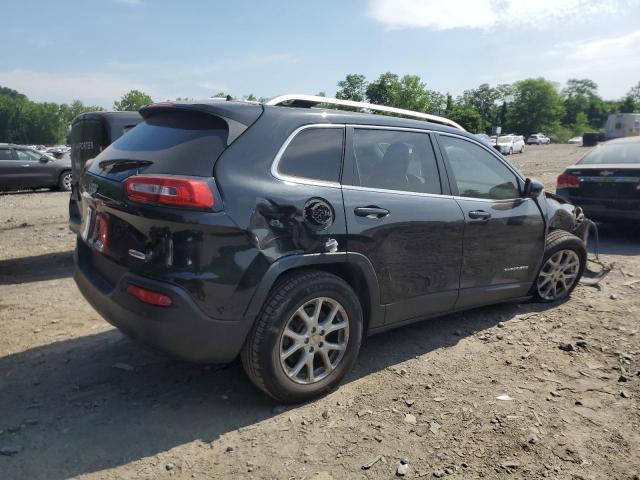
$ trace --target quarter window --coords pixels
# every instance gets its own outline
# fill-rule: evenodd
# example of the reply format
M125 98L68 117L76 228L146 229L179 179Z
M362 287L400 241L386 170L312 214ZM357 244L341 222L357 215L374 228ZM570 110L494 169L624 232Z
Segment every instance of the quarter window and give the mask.
M0 148L0 160L12 160L13 158L11 149L2 148L1 150Z
M278 164L278 172L283 175L310 179L328 182L339 182L341 169L343 146L344 128L309 128L299 132L287 147Z
M451 169L454 184L458 191L458 196L489 199L511 199L519 197L519 189L517 179L514 173L503 164L494 156L483 148L468 141L453 137L440 135L440 142L444 147Z
M428 134L423 133L377 129L354 129L355 183L365 187L412 192L438 194L442 193L435 155Z

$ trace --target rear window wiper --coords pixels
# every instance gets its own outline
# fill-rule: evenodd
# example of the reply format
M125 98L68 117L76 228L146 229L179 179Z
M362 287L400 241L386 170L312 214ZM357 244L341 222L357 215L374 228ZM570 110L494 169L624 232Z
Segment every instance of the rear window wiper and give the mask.
M123 159L114 159L112 160L105 160L100 162L99 165L100 168L108 172L115 172L119 171L126 170L138 167L145 167L154 163L151 161L145 160Z

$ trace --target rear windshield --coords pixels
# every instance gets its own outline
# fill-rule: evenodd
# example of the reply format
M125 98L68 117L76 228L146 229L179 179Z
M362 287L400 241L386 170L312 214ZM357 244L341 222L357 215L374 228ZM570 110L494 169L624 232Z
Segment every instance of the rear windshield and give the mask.
M138 160L151 162L143 173L158 173L199 176L212 176L215 161L227 146L228 129L226 122L217 117L197 112L169 111L171 112L158 112L137 125L113 143L98 156L91 168L105 160Z
M582 164L603 164L626 163L640 163L640 141L636 142L600 145L584 157L579 163Z

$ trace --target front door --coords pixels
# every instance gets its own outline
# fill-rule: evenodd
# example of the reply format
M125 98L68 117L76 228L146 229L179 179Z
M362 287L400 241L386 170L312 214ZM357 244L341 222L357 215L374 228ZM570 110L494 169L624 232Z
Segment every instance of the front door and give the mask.
M50 186L56 183L51 173L56 170L50 167L47 160L41 160L44 156L40 153L33 150L21 148L16 148L15 151L17 159L17 163L22 173L20 177L21 186L26 187L41 187Z
M488 149L473 141L460 137L441 134L438 139L444 155L452 190L465 216L463 265L460 280L460 295L455 308L462 308L494 302L526 295L531 287L543 255L545 240L545 223L535 200L521 197L522 182L505 161Z
M452 310L458 295L464 221L460 208L441 183L440 168L429 134L418 131L393 130L368 127L349 128L345 160L345 170L343 192L348 235L347 251L367 256L372 264L380 287L381 303L386 306L386 324L423 317Z

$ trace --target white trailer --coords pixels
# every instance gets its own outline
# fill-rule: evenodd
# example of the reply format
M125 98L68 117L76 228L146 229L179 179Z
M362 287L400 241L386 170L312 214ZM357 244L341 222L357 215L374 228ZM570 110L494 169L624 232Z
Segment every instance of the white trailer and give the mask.
M640 113L618 113L609 115L605 125L605 134L607 139L609 139L640 135Z

